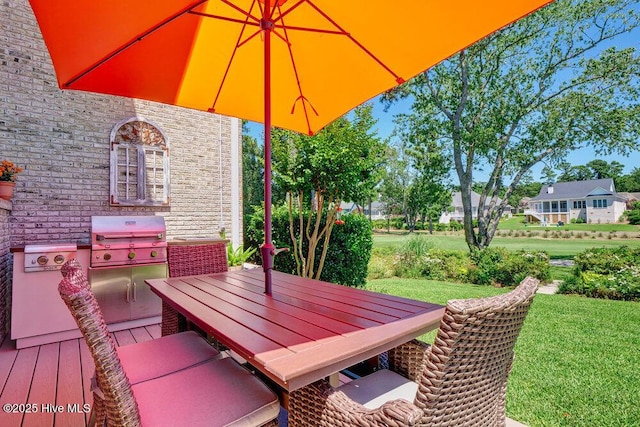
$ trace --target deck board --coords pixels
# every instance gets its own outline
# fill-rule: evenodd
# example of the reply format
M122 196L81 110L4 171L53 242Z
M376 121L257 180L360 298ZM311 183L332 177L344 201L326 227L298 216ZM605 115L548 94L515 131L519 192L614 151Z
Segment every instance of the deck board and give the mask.
M6 338L0 347L0 404L10 403L17 405L34 404L38 411L32 414L15 413L10 414L0 411L0 427L32 427L85 426L90 415L81 411L84 403L92 404L90 381L94 371L94 364L86 343L81 339L77 339L16 350L14 341ZM140 342L161 337L161 328L159 324L125 331L119 334L121 342ZM80 412L73 413L68 411L67 403L78 404L77 408ZM54 405L63 405L65 412L57 413L53 412ZM46 404L52 405L43 409Z
M68 405L81 408L85 400L82 379L82 372L80 358L80 344L78 339L60 342L60 362L58 366L58 376L56 402L58 409L62 408L61 412L55 414L55 425L79 425L85 422L85 417L83 412L73 412L69 410Z
M22 426L26 427L30 426L37 427L44 425L52 425L54 421L54 413L43 411L42 404L55 402L56 394L56 387L59 358L59 351L60 347L59 343L54 343L41 346L38 355L30 391L27 402L34 403L39 406L38 411L34 413L25 413Z
M16 404L37 403L39 402L29 402L28 397L39 350L38 346L26 349L20 351L17 355L6 383L0 401L3 405L8 404ZM7 413L3 410L0 414L0 425L5 426L17 426L21 424L23 417L23 411L18 410L15 412Z
M1 397L11 371L18 353L17 352L12 344L11 340L5 338L5 340L0 347L0 397Z

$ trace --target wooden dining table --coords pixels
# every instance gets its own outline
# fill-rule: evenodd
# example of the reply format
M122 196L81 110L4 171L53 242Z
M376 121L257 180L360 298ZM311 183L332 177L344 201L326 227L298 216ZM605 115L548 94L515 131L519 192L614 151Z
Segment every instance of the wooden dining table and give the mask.
M254 269L193 276L146 280L147 284L164 302L163 322L168 321L167 311L175 311L245 359L250 364L288 392L292 391L366 360L438 327L445 309L441 305L378 293L273 271L272 295L264 294L264 276L261 269Z

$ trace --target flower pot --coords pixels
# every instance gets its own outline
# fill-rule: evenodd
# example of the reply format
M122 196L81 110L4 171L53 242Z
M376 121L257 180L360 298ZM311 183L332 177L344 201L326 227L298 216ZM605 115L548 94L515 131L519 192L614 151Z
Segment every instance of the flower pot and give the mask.
M9 200L12 198L15 186L15 182L7 181L0 181L0 199Z

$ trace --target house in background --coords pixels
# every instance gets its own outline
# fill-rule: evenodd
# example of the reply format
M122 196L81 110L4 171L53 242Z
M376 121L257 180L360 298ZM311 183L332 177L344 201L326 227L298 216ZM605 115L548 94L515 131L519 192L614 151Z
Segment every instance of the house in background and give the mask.
M385 211L385 206L383 203L376 201L366 205L363 207L353 202L345 202L341 202L342 213L343 215L353 213L361 213L372 220L386 219Z
M529 206L525 211L527 222L532 223L548 224L567 223L573 219L591 223L613 223L617 222L626 209L626 199L616 192L613 178L592 180L563 182L542 186L538 196L531 198Z
M445 224L449 224L451 220L462 222L464 218L464 213L461 195L460 191L452 193L452 201L449 210L442 213L438 223ZM471 192L472 208L472 217L475 221L477 217L480 195L474 191ZM503 217L511 217L511 207L507 206L504 211ZM502 200L498 198L497 203L501 203Z

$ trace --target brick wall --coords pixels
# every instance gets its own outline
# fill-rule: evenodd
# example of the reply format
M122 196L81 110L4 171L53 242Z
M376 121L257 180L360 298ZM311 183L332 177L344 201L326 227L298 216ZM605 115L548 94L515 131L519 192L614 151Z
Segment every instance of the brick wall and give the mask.
M62 91L58 88L50 59L27 0L1 0L0 5L0 159L9 159L25 169L17 179L9 230L0 231L1 247L40 242L90 242L90 216L118 214L159 214L165 216L168 237L217 237L220 227L225 227L228 235L241 242L242 219L231 217L233 203L241 204L242 190L234 189L235 200L231 199L232 185L240 183L241 170L234 168L236 176L232 177L232 154L241 155L241 122L236 119L144 101L72 91ZM110 207L109 202L109 135L115 123L133 116L141 116L155 123L168 136L170 152L171 205L167 207ZM4 279L1 290L9 286Z
M0 199L0 289L0 344L8 333L8 324L10 301L11 261L11 257L9 243L9 227L11 203Z

